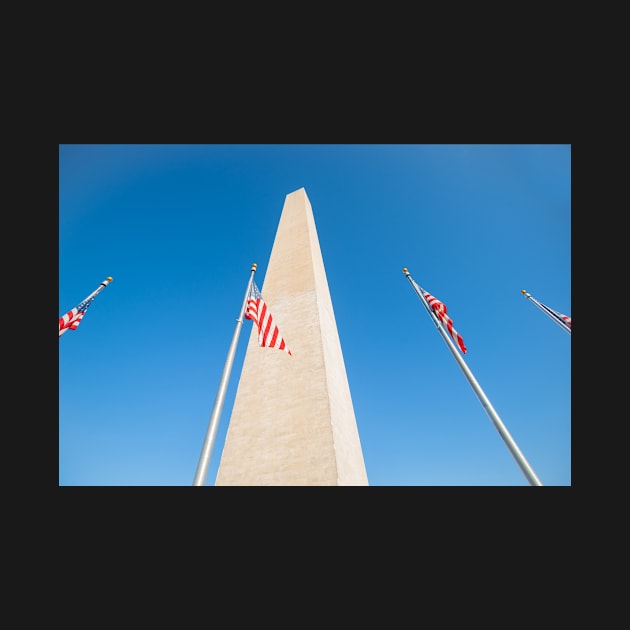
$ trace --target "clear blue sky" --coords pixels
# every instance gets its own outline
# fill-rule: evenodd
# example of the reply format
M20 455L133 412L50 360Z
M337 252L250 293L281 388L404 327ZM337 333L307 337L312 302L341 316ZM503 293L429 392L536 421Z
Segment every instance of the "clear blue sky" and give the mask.
M401 270L406 266L417 283L444 303L469 351L463 358L543 486L571 486L571 338L520 293L523 288L552 309L571 316L571 145L245 145L71 145L59 145L59 316L77 305L109 275L115 280L97 296L79 327L59 338L59 486L191 486L252 263L257 263L256 283L261 288L286 194L304 187L311 202L329 285L370 486L528 486L528 482ZM208 472L207 485L214 484L251 324L244 322Z

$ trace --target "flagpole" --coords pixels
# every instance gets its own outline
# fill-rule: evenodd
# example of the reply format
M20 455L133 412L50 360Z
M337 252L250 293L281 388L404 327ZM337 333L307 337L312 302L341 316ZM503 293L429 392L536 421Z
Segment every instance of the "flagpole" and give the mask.
M571 328L560 318L556 316L553 312L548 312L552 309L549 309L542 304L532 296L525 289L520 292L527 298L531 301L544 313L564 330L570 334L571 334Z
M78 304L79 305L93 298L105 288L109 283L113 281L113 277L107 277L99 286L99 287ZM70 328L63 328L59 333L59 337L60 337Z
M204 442L193 484L193 486L204 486L205 482L221 413L223 406L232 367L243 321L243 318L257 265L253 263L242 306L239 315L237 319L231 343L228 352L222 375L215 399Z
M513 457L531 486L542 486L542 484L520 450L473 375L452 341L444 330L439 319L430 307L422 291L412 278L406 267L403 272L434 322L437 328L467 379L490 419L506 444Z

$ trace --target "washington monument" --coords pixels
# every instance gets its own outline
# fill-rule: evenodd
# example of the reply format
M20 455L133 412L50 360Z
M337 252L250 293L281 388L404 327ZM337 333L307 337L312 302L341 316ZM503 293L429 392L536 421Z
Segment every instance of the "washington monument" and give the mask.
M215 483L219 486L368 486L368 481L340 341L311 205L303 187L286 196L261 291L263 297L292 354L259 345L257 330L252 327Z

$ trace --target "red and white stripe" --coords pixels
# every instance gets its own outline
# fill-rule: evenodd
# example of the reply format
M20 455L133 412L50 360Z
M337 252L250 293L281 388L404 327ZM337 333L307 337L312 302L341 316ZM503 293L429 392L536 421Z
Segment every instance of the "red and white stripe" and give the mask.
M423 290L424 295L433 311L434 311L439 319L445 326L448 332L455 342L456 341L461 351L465 354L467 351L462 336L454 329L452 319L447 314L447 309L445 305L431 294Z
M258 339L260 347L265 347L276 348L284 351L291 355L291 352L288 347L277 326L273 323L273 318L260 292L254 283L252 283L252 290L247 302L245 317L253 321L258 330Z
M84 310L79 311L77 307L75 307L59 319L59 335L63 334L67 329L76 330L85 314L86 311Z

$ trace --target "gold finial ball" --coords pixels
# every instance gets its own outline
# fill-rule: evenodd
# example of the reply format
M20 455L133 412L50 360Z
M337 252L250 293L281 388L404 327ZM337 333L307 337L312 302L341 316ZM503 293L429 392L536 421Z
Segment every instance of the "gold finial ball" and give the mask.
M405 274L406 273L408 272L407 268L403 268L402 270Z
M113 282L113 278L111 277L107 277L107 281L111 282L112 280Z
M526 294L526 290L521 290L522 295L523 294Z

